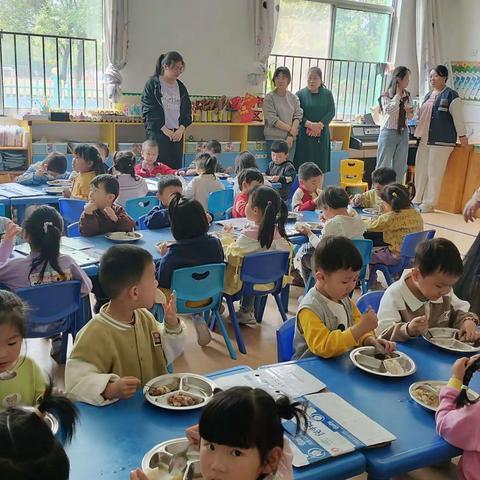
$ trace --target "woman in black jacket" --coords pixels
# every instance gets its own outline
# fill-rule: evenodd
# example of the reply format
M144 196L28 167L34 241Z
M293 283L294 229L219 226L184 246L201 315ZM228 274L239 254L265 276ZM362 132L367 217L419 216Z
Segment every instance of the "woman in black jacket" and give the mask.
M185 67L184 60L178 52L172 51L160 56L156 64L155 73L146 83L142 96L142 115L146 131L147 138L157 141L159 148L159 161L166 164L175 169L181 168L183 151L183 136L186 129L192 122L191 103L188 92L184 84L178 79Z

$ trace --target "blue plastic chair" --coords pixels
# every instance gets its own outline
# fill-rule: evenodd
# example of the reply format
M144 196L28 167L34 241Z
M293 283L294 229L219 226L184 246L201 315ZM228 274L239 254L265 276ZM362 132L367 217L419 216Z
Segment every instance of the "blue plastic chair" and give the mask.
M222 300L225 270L226 264L221 264L211 264L174 270L171 284L171 288L176 294L176 301L177 313L182 314L204 314L207 321L210 312L212 312L213 318L209 328L213 328L217 322L226 344L227 348L232 359L236 359L237 355L234 349L220 314L220 307ZM200 307L193 307L188 303L209 300L208 304Z
M277 349L277 358L278 362L285 362L290 361L293 355L294 351L293 346L293 342L295 330L295 318L290 318L276 331Z
M294 179L292 183L292 185L288 193L287 204L287 208L288 206L289 210L292 210L292 199L295 192L298 188L299 187L299 183L298 174Z
M210 193L208 197L208 212L212 214L215 220L221 220L226 218L226 214L227 210L233 206L233 191L232 187L227 189L219 190Z
M289 252L285 251L269 251L265 252L250 254L244 257L242 267L240 273L240 280L243 282L241 290L234 295L224 294L227 304L238 347L241 353L246 353L246 349L244 343L237 318L233 302L241 299L243 295L252 296L256 297L255 312L256 319L260 323L262 320L268 295L271 294L274 298L283 321L286 322L287 318L281 299L283 277L288 274L290 262L289 257ZM255 285L273 284L271 289L266 290L256 290Z
M384 292L380 290L378 291L371 291L360 296L357 300L356 304L358 308L362 314L366 312L369 307L370 307L377 313L379 309L380 302L383 296Z
M399 262L395 265L375 264L370 264L370 277L368 283L368 288L373 279L376 278L376 272L380 271L384 274L387 284L391 285L394 281L393 277L401 275L405 269L411 267L415 254L416 247L423 241L432 239L435 234L435 230L428 230L426 231L417 232L405 235L402 245Z
M87 202L83 200L77 199L58 198L60 199L58 201L60 214L64 221L65 227L73 223L78 222L82 213Z
M225 215L226 219L230 219L234 217L232 215L233 207L231 207L226 210Z
M75 222L67 226L67 236L70 237L77 237L81 236L79 228L79 222Z
M77 332L75 321L75 314L82 309L82 300L80 296L81 285L81 281L68 281L17 289L15 292L28 307L27 316L27 338L44 338L62 334L62 345L61 350L60 363L65 363L66 359L68 340L68 334L70 333L74 340ZM38 331L38 327L42 327L42 331Z
M154 196L146 196L142 197L138 197L129 199L125 202L125 209L128 215L135 220L137 220L141 217L145 215L155 206L159 205L159 200Z
M142 216L138 218L136 222L137 224L137 230L146 230L147 228L145 221L147 215L142 215Z

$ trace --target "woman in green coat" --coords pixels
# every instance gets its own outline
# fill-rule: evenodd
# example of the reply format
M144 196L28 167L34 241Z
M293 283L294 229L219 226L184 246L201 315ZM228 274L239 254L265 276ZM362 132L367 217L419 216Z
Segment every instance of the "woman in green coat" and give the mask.
M322 78L322 70L318 67L310 67L308 74L307 87L297 92L297 95L300 101L300 105L304 112L298 136L294 162L297 171L300 165L306 162L313 162L318 165L323 172L330 172L330 138L329 125L335 115L335 105L332 93L323 85Z

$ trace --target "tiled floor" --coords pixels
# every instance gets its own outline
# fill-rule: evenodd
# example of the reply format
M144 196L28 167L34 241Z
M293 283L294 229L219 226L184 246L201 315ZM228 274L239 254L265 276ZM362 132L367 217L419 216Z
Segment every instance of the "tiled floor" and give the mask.
M204 373L243 364L254 367L276 362L276 344L275 331L282 323L274 302L269 300L262 325L251 327L245 326L242 330L248 354L244 355L240 354L238 360L234 361L229 358L222 336L215 333L212 342L207 346L202 348L197 345L195 331L191 323L186 320L188 336L184 355L175 362L175 371L184 372ZM461 216L442 213L424 214L425 229L436 229L438 235L453 240L463 255L467 252L475 237L480 230L480 221L470 224L466 224ZM63 386L63 368L56 365L49 357L49 344L43 340L29 340L27 346L28 354L37 360L41 366L51 374L59 386ZM401 477L396 480L437 480L456 479L454 465L435 468L422 469ZM290 316L294 315L297 304L298 296L302 294L302 289L295 287L291 288L290 304ZM359 476L357 480L363 479L367 476ZM231 339L233 334L230 328ZM226 320L227 328L229 322Z

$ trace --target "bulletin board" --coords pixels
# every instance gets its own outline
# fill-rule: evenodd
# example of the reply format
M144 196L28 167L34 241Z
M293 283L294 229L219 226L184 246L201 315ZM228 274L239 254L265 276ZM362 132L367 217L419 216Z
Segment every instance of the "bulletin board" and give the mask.
M452 74L453 88L459 95L464 100L480 102L480 62L453 61L450 63Z

